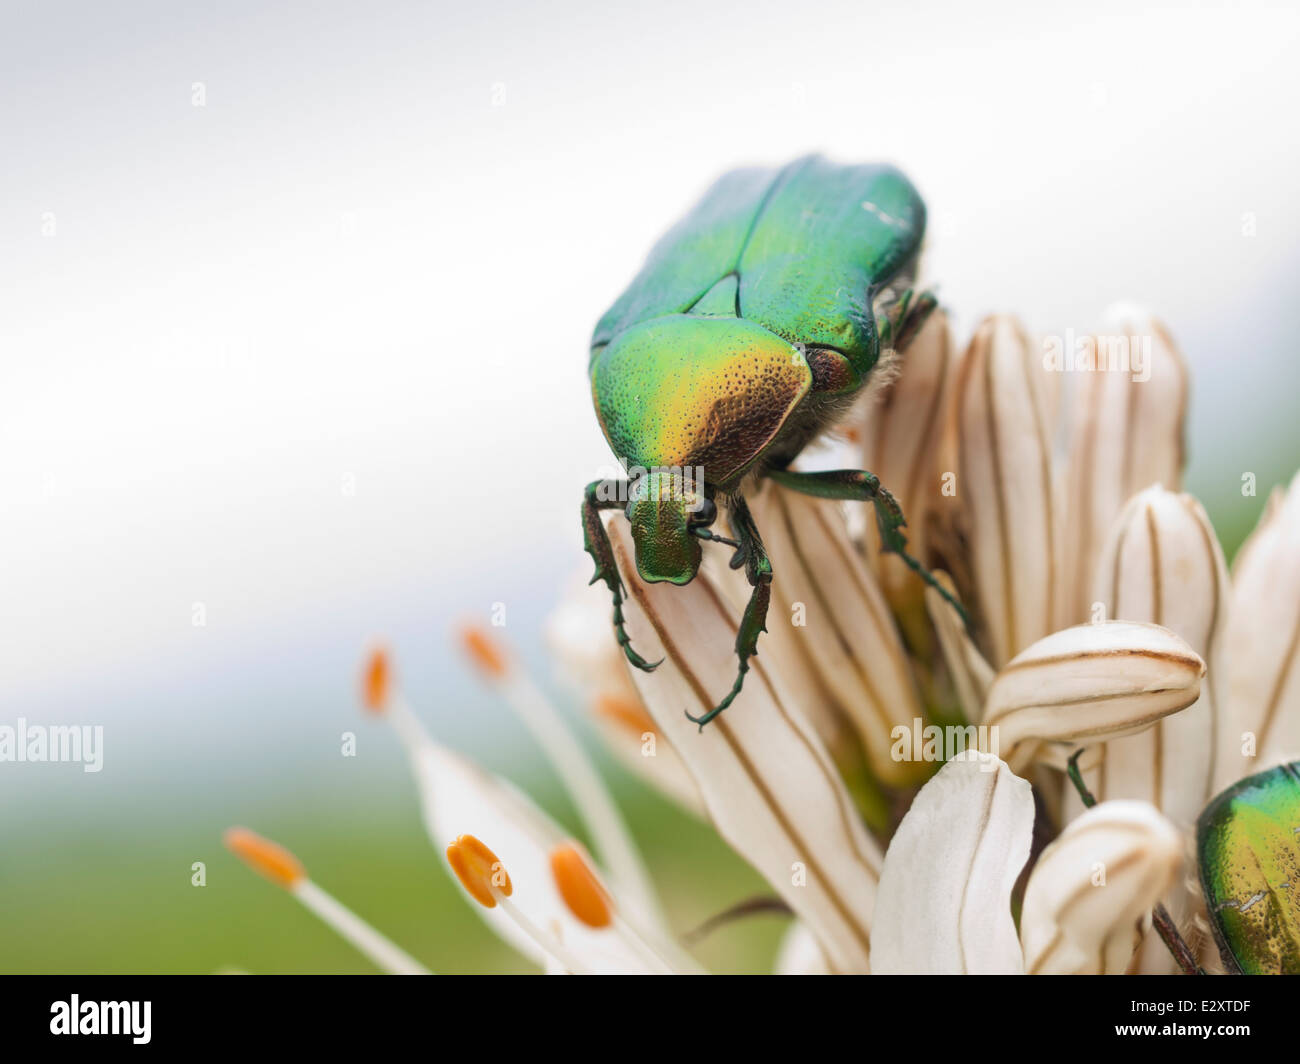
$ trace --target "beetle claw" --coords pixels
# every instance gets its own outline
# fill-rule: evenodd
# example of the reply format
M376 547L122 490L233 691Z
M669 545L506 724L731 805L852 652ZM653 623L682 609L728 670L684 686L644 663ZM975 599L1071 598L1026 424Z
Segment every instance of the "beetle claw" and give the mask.
M652 663L648 662L632 648L630 637L625 630L622 616L621 603L616 607L615 624L617 641L624 653L626 659L634 668L647 673L652 672L663 662L664 658Z
M666 660L662 658L655 662L651 663L646 661L627 644L624 644L624 650L625 656L631 665L641 671L648 673L653 672Z
M730 706L742 689L746 673L749 671L748 657L741 657L737 676L733 686L726 696L716 707L699 717L694 716L688 711L684 711L687 719L698 725L699 731L703 731L704 726L714 719Z

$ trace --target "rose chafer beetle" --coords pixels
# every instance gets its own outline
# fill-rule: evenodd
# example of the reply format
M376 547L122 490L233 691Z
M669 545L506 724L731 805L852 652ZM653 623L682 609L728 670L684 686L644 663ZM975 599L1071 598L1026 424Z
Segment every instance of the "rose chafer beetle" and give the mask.
M1197 833L1200 879L1216 944L1229 971L1246 974L1300 974L1300 762L1291 762L1241 780L1213 799L1198 818Z
M1196 824L1196 845L1200 883L1215 943L1229 974L1300 974L1300 761L1286 763L1238 781L1211 800L1203 809ZM1153 925L1185 974L1205 974L1191 948L1181 935L1162 903L1153 907ZM1097 802L1084 783L1077 762L1084 749L1080 747L1069 759L1068 775L1085 807L1093 807Z
M595 327L589 365L593 400L603 433L630 478L589 483L582 506L585 547L613 598L615 635L630 664L645 671L655 668L632 649L621 612L625 593L599 510L623 509L630 524L638 573L647 582L689 583L699 570L704 540L734 547L732 568L744 567L752 592L736 638L738 670L734 685L714 709L692 720L702 727L730 705L741 689L766 618L774 572L743 496L763 476L809 496L873 502L883 549L897 554L960 610L961 606L905 551L904 516L891 494L867 471L796 472L788 468L805 446L842 416L872 377L885 353L903 349L936 305L929 293L913 298L910 288L877 317L877 303L892 282L910 282L924 233L925 205L905 175L887 165L841 166L807 156L776 170L740 169L720 178L696 207L655 246L641 271ZM735 540L710 532L720 504L726 509Z

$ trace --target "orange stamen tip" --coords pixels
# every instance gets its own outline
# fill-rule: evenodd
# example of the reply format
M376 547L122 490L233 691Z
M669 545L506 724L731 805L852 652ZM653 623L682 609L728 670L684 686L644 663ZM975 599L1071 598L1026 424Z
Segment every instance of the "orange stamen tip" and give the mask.
M235 827L227 830L224 835L224 842L227 848L257 872L281 886L289 888L306 879L305 870L297 858L285 848L245 828Z
M578 920L591 928L602 928L609 925L614 917L612 900L584 857L574 845L566 843L553 848L550 855L550 867L557 887L567 907Z
M365 664L362 679L362 700L366 708L375 713L383 713L387 706L391 694L392 684L392 670L389 655L385 649L377 648L371 652Z
M461 631L462 643L467 653L477 666L494 679L505 676L508 668L506 656L498 641L481 626L470 624L464 626Z
M648 731L653 732L657 731L655 723L638 701L618 694L600 694L594 704L596 713L635 733L638 737Z
M513 889L509 875L495 854L483 842L471 835L461 835L447 847L446 855L452 870L470 895L486 908L494 908L497 903L495 892L510 897Z

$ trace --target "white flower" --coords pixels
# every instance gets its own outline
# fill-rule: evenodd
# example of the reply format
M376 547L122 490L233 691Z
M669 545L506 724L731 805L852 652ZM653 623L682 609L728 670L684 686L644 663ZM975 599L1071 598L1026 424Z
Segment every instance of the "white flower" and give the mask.
M1224 556L1204 510L1194 498L1155 485L1133 496L1121 511L1102 550L1094 580L1094 609L1116 618L1168 625L1205 659L1209 670L1198 700L1184 711L1164 719L1142 734L1106 743L1084 778L1098 799L1131 798L1148 801L1178 825L1190 841L1193 824L1208 798L1214 772L1216 721L1222 711L1226 653L1225 641L1230 593ZM1190 919L1203 920L1199 890L1193 885L1177 884L1164 902L1175 920L1186 926ZM1163 943L1151 933L1143 947L1143 971L1172 974L1178 970ZM1071 795L1068 807L1077 815L1082 805Z
M1010 765L1022 768L1030 764L1041 742L1066 742L1082 745L1140 732L1197 701L1206 665L1185 642L1168 630L1154 625L1114 621L1065 629L1037 641L999 671L989 691L981 723L998 729L999 741Z
M616 515L606 523L617 560L629 591L626 628L642 655L665 661L652 673L636 672L634 679L653 718L681 755L696 781L713 825L767 880L816 937L834 972L867 972L870 923L881 856L819 736L759 656L745 685L744 712L724 714L701 731L685 716L710 710L734 680L738 613L703 572L687 587L643 583L636 575L632 542L625 522Z
M1129 969L1142 934L1140 927L1156 903L1177 880L1183 864L1183 841L1176 826L1147 803L1117 800L1100 803L1072 821L1038 858L1026 890L1020 925L1027 972L1034 974L1122 974Z
M947 315L936 309L907 349L902 372L868 396L858 426L861 466L875 473L884 485L890 485L907 518L908 547L918 556L925 555L932 516L938 511L942 497L935 489L942 483L939 459L947 391L957 359ZM880 554L878 534L873 522L866 522L871 567L910 637L923 637L924 625L908 623L921 610L919 600L923 585L918 576L895 556Z
M532 928L543 929L548 937L562 941L567 954L580 958L584 970L596 973L634 973L651 971L640 948L626 936L596 931L575 917L558 888L551 871L551 852L568 841L569 836L521 791L430 738L390 679L387 690L371 707L395 728L407 749L418 790L426 830L440 854L464 835L479 839L498 855L513 885L513 905ZM554 958L547 946L504 909L473 906L505 941L544 968ZM668 938L661 930L656 938Z
M640 581L626 519L612 511L603 520L626 591L626 630L640 655L663 663L653 672L631 671L615 642L605 588L572 589L547 625L554 656L614 752L627 767L700 816L759 873L794 916L775 965L783 973L1104 973L1172 971L1180 933L1179 967L1212 966L1206 912L1190 866L1193 822L1212 790L1300 750L1300 481L1275 494L1229 577L1211 524L1197 501L1179 493L1187 371L1161 325L1128 310L1103 335L1135 336L1149 364L1083 374L1063 403L1069 412L1064 461L1053 453L1062 383L1023 328L1007 315L985 319L961 358L954 358L945 320L936 314L850 428L884 484L904 502L910 545L973 620L887 555L860 514L759 481L746 494L775 569L767 625L739 698L701 731L686 716L712 710L735 682L737 626L751 587L713 545L688 586ZM371 659L364 700L396 727L410 754L430 835L491 927L547 972L692 972L699 966L676 942L651 876L602 779L563 717L486 632L467 633L471 657L540 743L574 802L600 863L590 858L521 792L428 737L396 690L384 657ZM419 967L329 899L317 909L391 969ZM726 913L772 911L771 900Z
M871 958L875 973L926 974L1113 974L1125 971L1136 944L1136 925L1177 875L1183 861L1179 831L1149 806L1130 802L1102 803L1069 827L1040 857L1028 879L1019 934L1011 915L1012 892L1030 851L1035 809L1030 786L993 755L971 752L953 759L921 790L890 844L881 878Z
M978 613L990 663L1000 666L1055 627L1059 589L1059 523L1054 504L1049 396L1040 356L1019 323L1006 316L994 316L979 324L959 367L951 407L957 449L955 491L960 504L961 533L970 546L966 573L956 572L957 584Z
M1163 625L1179 635L1210 667L1200 698L1184 712L1167 718L1143 734L1107 744L1097 770L1087 778L1098 799L1135 798L1150 802L1183 828L1189 831L1207 798L1213 769L1215 722L1222 699L1217 691L1223 680L1224 636L1228 610L1228 578L1222 551L1201 505L1193 498L1154 486L1134 496L1121 512L1102 554L1095 581L1094 599L1109 618Z
M1280 488L1272 495L1256 529L1240 550L1232 570L1232 608L1227 635L1228 676L1226 703L1219 722L1217 789L1268 764L1300 756L1300 475L1284 493Z
M751 510L779 579L774 582L767 635L761 652L790 645L810 666L826 692L819 701L803 700L804 706L824 704L851 724L876 779L885 785L902 786L919 783L927 775L914 764L895 761L889 755L891 732L896 725L908 726L925 714L904 646L885 596L848 535L840 505L798 494L770 483L751 501ZM748 595L748 585L735 577L727 582L738 606Z
M1010 974L1022 969L1022 957L1010 906L1012 889L1030 852L1035 807L1030 785L992 755L973 753L954 758L921 790L892 838L882 873L872 945L872 965L877 974Z
M545 636L558 666L557 672L590 712L590 718L608 748L625 767L686 810L703 817L704 807L698 789L674 748L647 713L633 683L618 645L609 638L610 604L606 589L589 585L586 577L574 574L547 622Z
M1140 345L1130 355L1149 348L1150 360L1143 373L1095 370L1078 377L1068 408L1068 459L1063 478L1063 577L1057 622L1061 626L1089 621L1097 560L1125 503L1136 493L1154 484L1176 492L1181 484L1184 457L1183 428L1189 388L1186 365L1166 329L1142 309L1125 304L1112 309L1098 336L1089 338L1097 355L1106 358L1110 344Z

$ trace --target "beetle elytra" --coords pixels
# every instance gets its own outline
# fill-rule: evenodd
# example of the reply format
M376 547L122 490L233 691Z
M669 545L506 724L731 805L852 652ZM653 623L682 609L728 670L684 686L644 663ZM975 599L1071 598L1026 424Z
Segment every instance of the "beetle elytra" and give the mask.
M1300 762L1291 762L1243 779L1210 801L1197 821L1197 838L1200 878L1215 940L1228 968L1246 974L1300 974Z

